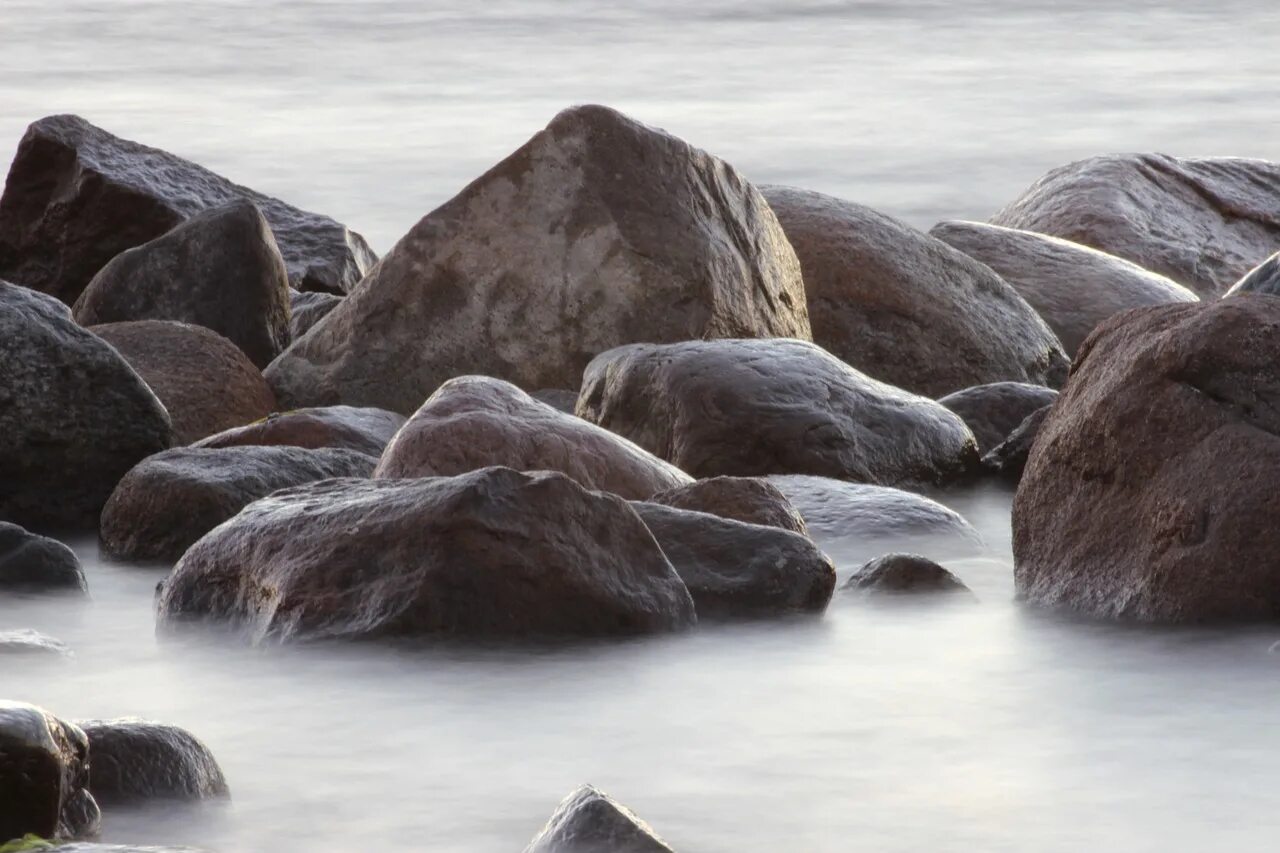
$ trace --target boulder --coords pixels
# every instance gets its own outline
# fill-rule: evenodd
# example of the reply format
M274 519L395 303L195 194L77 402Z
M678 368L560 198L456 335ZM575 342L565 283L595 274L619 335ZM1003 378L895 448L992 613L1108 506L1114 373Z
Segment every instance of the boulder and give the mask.
M709 514L750 524L777 527L807 536L808 532L803 519L791 503L776 486L764 478L719 476L697 481L656 494L648 499L652 503Z
M290 309L287 272L266 220L250 201L238 201L195 215L164 235L115 256L95 275L74 304L74 318L83 326L143 320L166 320L190 323L215 331L240 348L258 368L265 367L290 341Z
M196 447L219 448L250 445L272 446L277 445L310 448L343 448L378 457L407 419L402 415L382 409L336 406L303 409L271 414L264 419L210 436L196 443Z
M1239 158L1177 158L1161 154L1110 154L1074 162L1051 171L991 219L992 224L1047 234L1088 246L1127 260L1180 283L1203 298L1218 296L1280 245L1280 164Z
M326 292L304 292L291 289L289 293L290 313L289 327L291 341L299 338L342 302L341 297Z
M1225 296L1231 296L1243 293L1250 293L1280 296L1280 252L1276 252L1247 273L1228 290Z
M54 658L70 658L74 655L66 644L57 639L30 629L19 629L15 630L0 630L0 658L15 656L29 656L43 659Z
M204 327L171 321L145 320L93 326L90 330L115 348L148 385L168 411L178 444L189 444L205 437L264 417L275 409L274 394L259 371L242 351L227 339Z
M642 500L660 491L691 482L686 474L622 438L602 428L537 401L507 382L487 377L469 376L446 381L414 414L386 448L373 475L377 478L449 476L491 466L503 466L519 470L552 470L562 472L588 488L611 492L627 499Z
M122 559L173 561L203 535L239 512L244 506L279 489L335 477L368 477L377 461L373 457L347 449L249 446L222 448L177 448L146 458L123 477L102 511L100 530L102 546L107 553Z
M1016 291L984 265L932 237L869 208L815 192L786 187L768 186L761 188L796 251L802 267L815 342L845 362L876 379L933 398L969 386L1007 380L1057 386L1065 379L1068 362L1055 335Z
M894 553L879 557L866 563L849 578L842 587L842 592L871 597L910 595L962 595L967 599L973 600L974 596L967 586L950 571L928 558L914 554Z
M100 509L119 479L139 460L170 446L173 438L169 417L162 404L122 357L111 346L74 323L67 308L53 298L0 281L0 419L0 518L28 526L95 526Z
M772 212L758 191L726 163L671 136L602 106L577 106L559 113L543 131L416 225L351 294L266 371L282 402L291 406L336 404L373 405L408 414L447 379L466 374L492 375L528 389L577 387L585 364L596 354L624 343L730 337L811 337L800 267Z
M191 801L228 796L228 788L225 778L213 755L203 743L184 729L171 725L128 718L124 719L77 721L78 725L88 737L92 764L89 786L95 800L107 805L159 799Z
M1048 405L1028 415L1018 427L1014 429L1004 441L993 448L981 458L984 468L1013 483L1020 481L1032 448L1041 427L1050 409Z
M87 589L83 572L79 560L71 548L56 540L29 532L18 525L0 521L0 591L68 590L82 592Z
M835 565L805 536L771 526L744 523L714 515L652 503L634 502L633 507L652 533L691 593L700 619L754 617L824 611L835 588Z
M1098 323L1121 310L1160 304L1198 301L1197 294L1170 279L1118 257L1052 236L977 222L951 221L937 224L929 234L990 267L1034 308L1059 338L1068 357L1073 357L1080 345Z
M1269 296L1244 295L1212 302L1141 309L1112 317L1095 331L1077 357L1070 382L1041 425L1012 507L1016 591L1031 603L1107 619L1175 623L1280 619L1280 529L1276 526L1275 473L1280 467L1280 302Z
M1054 402L1059 392L1044 387L1022 383L1002 382L968 388L940 398L939 403L959 415L969 427L977 440L979 453L984 454L1005 440L1029 414Z
M294 285L301 290L349 291L377 260L361 236L328 217L304 211L234 183L198 165L168 153L119 138L74 115L56 115L39 120L29 127L12 162L0 202L0 278L9 278L73 304L98 270L123 251L155 239L197 213L238 200L249 200L262 211L270 225Z
M585 372L577 414L625 437L697 477L779 474L812 474L886 485L944 483L966 475L978 462L974 437L958 416L933 401L871 379L812 344L795 340L750 340L691 341L667 345L635 344L607 351L592 361Z
M522 473L503 468L490 468L458 476L400 480L332 480L281 491L252 504L189 548L163 585L157 604L160 631L173 632L196 621L215 622L246 634L254 643L340 638L433 637L458 640L632 635L685 629L697 621L690 594L643 522L621 497L586 490L568 477L552 472Z
M546 824L525 849L524 853L673 853L672 849L643 821L622 804L590 785L584 785L565 798L559 805Z
M73 839L95 834L100 822L100 812L87 787L89 775L89 747L85 732L33 705L0 699L0 839L16 839L31 834L44 838Z

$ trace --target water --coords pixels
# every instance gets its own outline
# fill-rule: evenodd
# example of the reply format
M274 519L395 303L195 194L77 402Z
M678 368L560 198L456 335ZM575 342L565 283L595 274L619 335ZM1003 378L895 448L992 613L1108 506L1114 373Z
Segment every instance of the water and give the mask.
M987 552L946 561L981 597L975 607L871 607L837 599L823 621L704 629L678 638L522 654L321 647L277 651L155 642L150 597L161 572L99 560L92 542L80 542L93 599L0 599L0 627L34 627L67 641L78 655L65 665L0 663L1 692L72 717L136 714L188 726L218 755L235 793L229 805L107 812L104 837L113 841L184 843L231 851L518 851L565 793L589 780L625 800L682 851L1147 851L1194 850L1271 851L1280 822L1274 806L1278 657L1269 651L1280 631L1142 631L1070 622L1027 611L1012 601L1007 494L987 491L945 496L983 532ZM987 216L1054 164L1110 149L1280 157L1279 76L1274 64L1280 6L1261 0L848 2L642 0L611 6L583 1L410 2L0 0L0 145L13 145L31 119L73 110L120 134L184 154L246 184L344 220L384 251L415 221L573 102L606 102L724 156L757 181L793 183L850 197L925 227L942 218ZM833 552L846 576L866 553Z

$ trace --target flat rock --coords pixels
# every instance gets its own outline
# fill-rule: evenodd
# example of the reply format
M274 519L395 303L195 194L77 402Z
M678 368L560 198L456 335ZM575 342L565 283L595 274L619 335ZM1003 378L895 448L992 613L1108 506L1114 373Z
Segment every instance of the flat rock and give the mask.
M152 800L180 800L189 801L226 797L229 792L223 773L209 749L191 733L176 726L130 718L121 719L76 721L89 740L92 769L89 786L94 798L103 804L135 803Z
M1280 252L1276 252L1247 273L1229 289L1225 296L1231 296L1244 293L1251 293L1275 296L1280 296Z
M1051 404L1057 399L1058 392L1044 387L1022 383L1002 382L964 389L939 399L939 403L959 415L971 429L977 441L979 453L984 454L1005 440L1032 412Z
M250 445L343 448L378 457L407 419L402 415L381 409L333 406L272 413L264 419L210 436L196 443L197 447L219 448Z
M57 540L29 532L18 525L0 521L0 591L68 590L82 593L87 588L80 562L72 549Z
M290 314L289 327L291 341L299 338L342 302L341 297L330 293L320 292L303 292L291 289L289 293Z
M1018 427L1014 429L1004 441L993 448L981 458L984 468L1013 483L1020 481L1032 448L1050 408L1046 406L1028 415Z
M866 563L849 578L842 587L842 592L875 597L909 595L961 595L972 600L974 595L960 579L944 567L926 557L914 554L894 553L879 557Z
M651 502L677 508L710 514L750 524L771 526L805 535L809 535L803 518L782 492L765 478L719 476L700 480L659 493L647 499Z
M87 788L89 773L89 747L86 735L77 727L35 706L24 703L0 700L0 839L16 839L31 834L44 838L75 839L95 834L100 824L100 811Z
M545 826L525 849L524 853L674 853L671 849L649 826L626 807L603 792L589 785L585 785L572 793L561 802Z
M0 630L0 657L19 656L69 658L74 656L71 649L60 640L30 629L18 629L16 630Z

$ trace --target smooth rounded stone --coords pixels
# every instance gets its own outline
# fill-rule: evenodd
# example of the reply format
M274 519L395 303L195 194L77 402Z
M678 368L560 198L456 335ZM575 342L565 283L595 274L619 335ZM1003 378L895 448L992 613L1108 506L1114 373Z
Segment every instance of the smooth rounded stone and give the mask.
M96 273L121 252L156 238L198 213L238 200L249 200L262 211L270 225L294 286L301 290L349 291L378 260L361 236L328 217L310 213L231 182L205 168L163 151L119 138L75 115L55 115L40 120L28 127L10 167L0 205L0 278L8 278L73 304Z
M835 565L805 536L771 526L749 524L706 513L638 501L631 504L652 533L691 593L700 619L757 617L801 613L820 613L825 610L836 584Z
M586 367L577 414L627 438L696 477L800 473L889 485L940 484L966 476L978 462L974 437L959 417L933 401L877 381L853 369L813 344L795 340L750 340L691 341L666 345L636 344L604 352Z
M691 482L689 476L620 436L536 400L510 383L483 376L467 376L447 381L414 414L385 449L373 477L378 478L450 476L492 466L503 466L518 470L558 470L588 488L607 491L632 500L643 500L658 492Z
M287 270L265 218L250 201L238 201L197 214L164 235L115 256L93 277L72 308L76 321L84 326L143 320L165 320L191 323L215 331L240 348L258 368L264 367L290 343L290 311Z
M914 554L894 553L871 560L858 569L842 586L842 592L846 594L852 593L865 596L934 595L962 595L969 600L974 598L970 589L955 575L944 567L926 557Z
M857 369L881 381L932 398L966 387L1004 380L1056 386L1065 380L1068 362L1054 333L1017 292L986 266L934 238L867 207L811 191L779 186L761 187L801 261L815 343Z
M808 531L803 518L782 492L773 484L764 478L719 476L700 480L656 494L649 498L649 502L718 516L750 524L771 526L808 536Z
M575 414L578 391L568 389L541 389L530 394L534 399L539 401L568 414Z
M1250 293L1280 296L1280 252L1276 252L1247 273L1229 289L1225 296L1231 296L1244 293Z
M377 266L360 286L272 365L266 374L285 405L371 404L408 414L450 377L470 374L494 376L528 389L576 387L590 357L624 343L730 337L811 337L804 288L797 259L763 196L728 164L674 137L602 106L564 109L543 131L416 225Z
M105 805L161 799L190 801L229 796L229 791L223 773L209 749L191 733L176 726L131 718L126 719L76 721L89 740L92 769L89 782L90 790L96 800Z
M17 630L0 630L0 658L11 656L28 656L44 658L71 658L73 654L68 646L60 640L30 629L19 629Z
M299 338L342 302L341 297L330 293L320 292L303 292L291 289L289 293L290 313L289 327L291 341Z
M1276 519L1275 475L1280 463L1280 299L1249 294L1213 302L1142 309L1105 321L1077 357L1070 383L1044 420L1014 499L1012 519L1016 590L1027 602L1101 618L1143 622L1184 623L1280 619L1280 563L1274 558L1280 542Z
M993 448L981 458L984 468L1014 483L1020 481L1032 448L1051 406L1046 406L1028 415L1018 427L1014 429L1004 441Z
M189 548L162 587L157 605L158 627L166 634L197 623L214 623L245 634L252 642L409 637L433 637L458 640L637 635L686 629L697 622L689 592L643 522L621 497L587 490L563 474L491 468L453 477L394 480L332 480L281 491L252 504Z
M72 549L57 540L29 532L18 525L0 521L0 591L15 591L58 590L85 591L87 587L81 564Z
M1104 319L1122 310L1161 304L1198 301L1198 295L1174 281L1118 257L1052 236L977 222L949 221L936 225L929 234L990 267L1034 308L1059 338L1068 357L1073 357L1084 339Z
M31 834L44 838L74 839L96 834L100 821L100 812L87 787L89 775L89 744L85 733L73 724L59 719L41 708L25 703L0 700L0 839L16 839Z
M195 541L252 502L278 490L328 478L370 476L377 459L359 452L332 448L313 449L293 447L242 446L226 448L177 448L146 458L125 475L102 511L100 530L102 546L108 554L123 559L172 561L178 559Z
M144 320L92 326L90 330L117 350L150 387L168 411L178 444L189 444L205 437L264 417L275 409L275 396L259 370L238 347L221 335L201 326L169 321Z
M196 447L219 448L251 445L274 446L278 445L311 448L343 448L378 457L407 420L403 415L382 409L335 406L301 409L268 415L265 419L210 436L196 443Z
M989 221L995 225L1044 233L1091 247L1126 260L1178 282L1204 298L1218 296L1280 246L1280 163L1239 158L1177 158L1159 154L1110 154L1074 162L1050 171Z
M605 793L589 785L584 785L572 793L560 803L546 824L525 849L523 853L673 853L672 849L656 834L652 828L623 805Z
M0 409L0 518L28 526L95 526L99 512L117 482L138 460L171 446L173 439L169 416L158 399L126 361L111 346L73 322L68 309L52 297L0 281Z
M979 453L985 454L1008 437L1029 414L1054 402L1059 392L1041 386L1010 382L1002 382L968 388L940 398L939 403L959 415L971 429L977 441Z

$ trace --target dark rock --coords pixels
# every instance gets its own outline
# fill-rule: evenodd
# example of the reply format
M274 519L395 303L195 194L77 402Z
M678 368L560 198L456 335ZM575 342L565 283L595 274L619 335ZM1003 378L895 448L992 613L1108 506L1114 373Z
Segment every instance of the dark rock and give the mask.
M254 642L421 636L462 639L636 635L685 629L697 621L689 592L636 512L620 497L587 490L558 472L524 474L501 467L451 477L398 480L332 480L278 492L254 503L188 549L165 583L157 604L159 629L171 632L197 620L217 622L247 634Z
M155 238L202 211L238 200L252 201L265 215L288 268L290 281L300 290L349 291L377 260L361 236L328 217L302 211L280 201L232 183L205 168L168 153L118 138L76 116L57 114L31 124L17 149L0 202L0 278L9 278L73 304L95 273L119 253Z
M1044 233L1098 249L1168 277L1206 298L1223 294L1236 280L1280 246L1280 164L1239 158L1177 158L1159 154L1115 154L1089 158L1054 169L991 219L992 224Z
M378 457L407 419L402 415L381 409L335 406L330 407L302 409L272 414L262 420L210 436L197 443L197 447L219 448L250 445L274 446L278 445L311 448L343 448Z
M88 738L92 765L89 788L95 799L104 804L126 803L158 799L190 801L227 796L229 792L224 776L213 755L203 743L187 731L176 726L134 719L77 721Z
M575 791L561 802L545 826L525 849L524 853L673 853L672 849L644 822L623 805L592 786L586 785Z
M894 553L877 558L866 563L846 581L842 588L843 592L879 596L886 595L961 594L970 599L974 596L967 586L951 572L928 558L912 554Z
M150 387L168 411L178 443L189 444L202 438L264 417L275 409L275 396L259 371L242 351L227 339L204 327L169 321L146 320L93 326L90 330L117 350Z
M1280 252L1276 252L1247 273L1228 290L1225 296L1231 296L1243 293L1251 293L1275 296L1280 296Z
M73 657L71 650L66 644L54 638L29 629L0 630L0 658L11 656L37 656L43 659L52 657L63 658Z
M937 224L929 234L992 268L1034 308L1057 335L1069 357L1073 357L1082 342L1098 323L1121 310L1160 304L1197 301L1196 294L1175 282L1118 257L1052 236L976 222L953 221Z
M1041 427L1051 407L1045 406L1026 417L1021 424L1010 433L1006 440L989 451L982 459L983 466L992 472L1014 483L1020 481L1032 448Z
M825 610L836 584L835 566L807 537L775 527L744 523L714 515L650 503L634 502L633 506L652 533L691 593L700 619L768 616L799 612L819 613Z
M95 526L100 509L119 479L140 459L171 446L173 438L169 418L159 400L114 348L73 322L66 307L50 297L0 281L0 407L0 518L29 526Z
M266 373L282 402L292 406L342 403L379 406L408 414L447 379L468 374L495 376L527 389L576 387L590 357L618 345L638 341L662 342L713 337L811 337L799 264L762 195L728 165L678 139L598 105L566 109L530 141L416 225L377 266L363 284L274 363Z
M447 381L414 414L385 449L374 475L378 478L450 476L492 466L503 466L518 470L550 470L562 472L588 488L611 492L627 499L642 500L660 491L691 482L689 476L615 434L535 400L510 383L488 377L468 376Z
M575 414L578 392L570 389L542 389L531 393L530 397L568 414Z
M102 511L100 534L105 552L123 559L173 561L208 531L235 515L246 505L277 490L334 477L368 477L377 461L371 456L345 449L246 446L226 448L178 448L146 458L125 475Z
M318 292L302 292L291 289L289 293L290 313L289 329L291 341L299 338L342 302L341 297L330 293Z
M940 398L939 403L959 415L971 429L977 441L979 453L984 454L1005 440L1029 414L1054 402L1059 392L1043 387L1023 383L1003 382L969 388Z
M72 549L59 541L32 533L15 524L0 521L0 591L66 590L83 591L87 588L80 562Z
M958 416L934 402L868 378L812 344L793 339L695 341L666 345L637 344L610 350L592 361L585 372L578 408L578 415L626 437L696 477L805 473L887 485L941 483L966 475L978 462L974 437Z
M31 833L42 838L74 839L94 834L99 826L100 812L87 788L89 773L88 741L83 731L37 707L23 703L0 700L0 839L17 839Z
M931 398L974 385L1006 380L1058 386L1065 378L1068 362L1055 335L1017 292L982 264L926 234L864 206L814 192L770 185L762 189L800 259L808 298L814 341L838 358L876 379Z
M804 520L783 493L765 478L719 476L700 480L653 495L648 500L652 503L710 514L750 524L773 526L808 536Z

